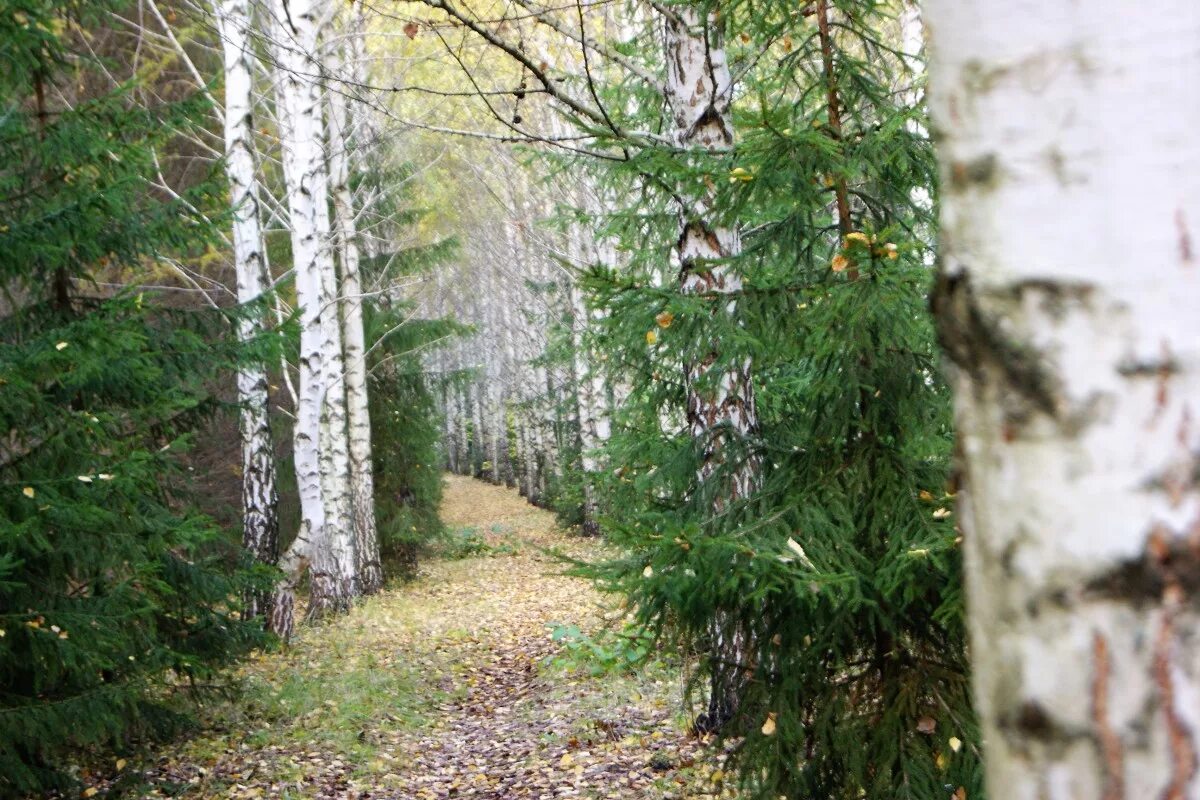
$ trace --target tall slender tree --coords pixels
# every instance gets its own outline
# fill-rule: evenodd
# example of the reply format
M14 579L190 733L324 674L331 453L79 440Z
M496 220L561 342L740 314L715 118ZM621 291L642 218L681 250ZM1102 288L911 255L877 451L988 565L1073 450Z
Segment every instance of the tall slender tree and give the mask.
M300 308L300 386L294 438L294 453L301 508L301 526L281 565L289 576L278 593L273 626L283 636L291 631L291 591L307 564L310 577L310 617L348 608L358 590L353 531L349 515L349 449L347 441L343 351L336 270L332 246L320 70L314 55L318 53L323 8L309 0L276 0L270 8L271 38L278 68L276 90L297 297Z
M256 59L251 41L252 11L250 0L221 0L213 7L224 56L225 107L224 111L225 167L233 216L233 250L239 303L248 307L238 321L238 338L249 343L264 332L267 310L261 299L270 282L260 219L259 189L254 142L252 86ZM265 362L248 362L240 367L237 378L242 448L243 545L259 562L273 565L278 558L279 536L275 459L269 412L268 376ZM268 597L261 593L248 597L244 614L255 616L265 613Z
M1200 798L1200 643L1197 452L1196 399L1200 392L1200 287L1194 231L1200 216L1200 153L1195 144L1200 104L1193 76L1200 74L1200 8L1191 2L1107 3L1099 7L1054 0L1017 7L974 0L930 0L927 12L933 56L929 69L943 183L942 267L935 304L943 347L953 363L965 497L963 516L976 693L983 725L988 788L992 798Z
M345 356L345 390L349 445L350 518L354 530L356 567L361 593L371 594L383 587L383 577L374 507L374 485L368 391L366 347L363 325L364 290L361 277L359 240L351 172L352 156L359 148L354 114L351 109L351 100L344 85L333 85L328 90L328 162L333 211L333 230L340 267L339 305ZM358 48L349 41L363 36L358 26L361 16L353 15L342 35L332 47L334 54L329 60L333 74L349 74Z
M756 433L757 423L750 360L731 361L720 356L721 343L714 338L684 365L687 421L701 455L698 466L697 491L708 499L712 513L719 514L729 505L749 498L759 485L759 469L756 457L746 457L743 443ZM723 22L714 10L682 4L662 9L665 36L666 96L673 124L672 137L686 160L695 149L706 155L731 151L734 141L732 110L734 88L723 40ZM720 219L714 206L715 191L703 181L695 181L677 197L681 226L676 247L682 293L711 299L713 315L736 316L736 297L742 289L741 276L729 262L741 253L741 239L736 224ZM712 623L711 687L708 711L696 722L699 728L717 729L736 714L741 683L747 671L744 634L719 613Z

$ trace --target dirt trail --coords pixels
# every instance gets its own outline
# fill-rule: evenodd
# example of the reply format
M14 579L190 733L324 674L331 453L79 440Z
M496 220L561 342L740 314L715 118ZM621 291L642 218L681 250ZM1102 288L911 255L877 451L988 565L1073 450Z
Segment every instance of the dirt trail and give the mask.
M263 698L264 711L236 712L220 721L228 732L199 738L177 752L165 754L147 775L154 787L145 796L225 797L414 798L679 798L703 796L717 788L700 745L684 733L678 711L680 681L674 669L651 665L637 675L609 673L596 676L549 662L566 651L550 637L553 622L595 631L613 604L580 579L562 576L562 564L544 550L557 547L577 555L594 554L599 544L570 537L556 528L552 514L530 507L514 491L465 478L448 475L442 517L453 530L474 529L487 552L470 558L428 561L416 582L392 587L331 624L307 628L289 652L266 654L245 669L247 677Z

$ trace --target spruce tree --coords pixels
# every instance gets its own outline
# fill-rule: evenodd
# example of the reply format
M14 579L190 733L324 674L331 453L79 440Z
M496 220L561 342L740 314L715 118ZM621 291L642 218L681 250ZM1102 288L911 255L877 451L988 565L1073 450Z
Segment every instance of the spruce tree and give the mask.
M950 478L952 431L949 404L928 312L935 177L921 94L919 53L905 53L897 7L869 0L821 1L803 5L767 2L722 3L719 16L733 74L743 76L733 108L734 145L724 153L669 146L632 149L602 173L629 210L596 217L597 230L622 237L623 267L595 267L588 282L591 306L604 312L596 349L608 354L632 389L615 418L606 458L615 466L604 488L607 527L628 555L598 570L611 587L627 594L644 624L700 655L707 674L736 668L742 676L737 716L720 731L738 742L733 754L746 788L755 796L860 798L981 796L978 737L968 690L960 583L961 562ZM729 441L734 450L717 469L736 470L745 458L762 460L761 488L749 497L715 505L706 442L689 426L686 365L702 360L713 375L753 362L758 434ZM677 199L709 191L712 224L740 227L744 251L721 262L743 282L734 306L718 291L682 292L675 288L680 266L672 257ZM614 128L649 129L662 108L628 82L604 87L609 109L624 109ZM741 631L747 639L735 663L715 663L714 629ZM625 46L642 54L645 36Z
M210 682L213 671L262 639L254 625L240 621L236 609L243 592L252 589L238 545L192 507L180 458L189 431L218 406L213 393L221 371L238 364L239 349L226 343L231 321L210 312L167 311L141 292L105 296L90 280L95 272L139 269L160 254L196 255L213 241L213 231L199 210L215 208L211 182L194 187L181 199L162 198L149 188L156 149L169 149L176 134L193 127L206 109L197 99L155 108L139 104L132 85L91 97L75 97L94 65L70 54L76 27L104 23L113 7L100 1L12 0L0 12L0 281L6 295L0 325L0 771L0 796L68 784L67 755L82 748L116 745L142 732L163 730L181 717L168 692Z

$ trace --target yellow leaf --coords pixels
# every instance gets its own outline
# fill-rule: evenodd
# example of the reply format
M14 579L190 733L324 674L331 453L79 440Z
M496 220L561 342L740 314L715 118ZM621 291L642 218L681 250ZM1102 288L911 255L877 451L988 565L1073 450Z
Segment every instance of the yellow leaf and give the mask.
M86 475L81 475L76 478L81 482L88 483L93 482L93 477Z
M920 500L927 502L931 502L934 500L933 496L929 491L925 490L921 490L918 496Z
M765 721L761 727L761 731L764 736L770 736L775 734L776 730L776 712L769 712Z
M653 576L654 572L652 565L647 564L642 573L644 578L649 578Z
M869 245L870 239L865 233L856 231L850 233L845 236L845 246L849 246L853 242L859 243L863 245Z
M935 759L935 763L939 770L945 770L948 763L948 759L946 758L945 754L939 752Z
M98 789L94 787L89 787L82 792L82 797L89 798L94 796L98 793Z
M22 492L24 496L31 499L35 497L36 493L33 487L27 486L23 488Z
M672 313L668 311L663 311L655 317L656 322L660 328L668 328L672 323L674 318Z
M645 338L648 345L654 345L657 341L657 332L652 329L645 333Z
M948 740L948 744L951 750L956 753L961 749L962 745L962 741L956 737L952 737Z
M711 776L711 782L718 784L723 782L725 774L722 770L718 769L713 772Z
M934 511L932 516L936 519L944 519L950 516L953 513L948 509L943 507L938 509Z
M566 768L571 766L574 764L574 760L570 753L564 753L560 759L559 764L560 768Z
M116 760L115 765L117 770L122 770L126 765L126 760L122 758Z
M847 269L849 265L849 260L843 255L839 253L833 257L831 264L831 269L835 272L841 272Z
M111 474L101 473L96 476L101 480L106 481L112 480L114 476Z
M754 180L754 175L749 171L742 167L738 167L731 170L729 179L731 183L742 182L748 182Z
M69 346L69 343L65 341L61 341L56 344L56 350L61 351L65 349Z

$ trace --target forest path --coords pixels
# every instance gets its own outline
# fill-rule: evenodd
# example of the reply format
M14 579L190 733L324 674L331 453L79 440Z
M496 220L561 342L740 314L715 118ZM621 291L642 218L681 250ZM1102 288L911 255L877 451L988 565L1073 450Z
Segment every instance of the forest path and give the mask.
M562 575L563 565L548 548L583 557L598 555L603 544L567 535L556 526L553 514L528 505L515 491L463 477L447 476L442 515L460 551L477 555L427 561L416 582L394 585L329 625L305 626L289 651L264 654L244 669L253 702L223 707L212 719L210 732L157 760L144 796L401 799L472 798L677 798L709 796L720 788L716 762L682 729L679 668L651 662L633 674L612 669L593 676L587 667L570 669L572 649L551 638L554 625L570 625L610 642L600 631L614 600L597 594L587 581Z

